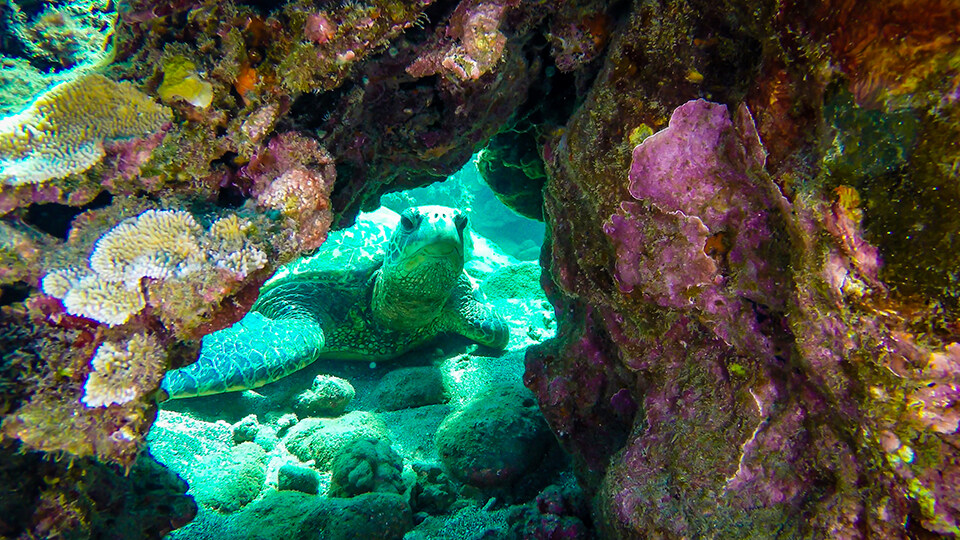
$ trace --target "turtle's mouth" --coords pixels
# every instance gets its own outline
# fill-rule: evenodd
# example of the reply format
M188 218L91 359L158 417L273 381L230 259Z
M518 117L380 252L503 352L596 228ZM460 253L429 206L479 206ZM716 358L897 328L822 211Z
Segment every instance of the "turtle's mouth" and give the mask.
M458 267L463 264L463 255L462 248L458 243L452 242L433 242L435 243L425 244L418 249L404 256L403 268L408 272L424 271L428 268L434 268L437 264L446 267Z
M458 245L454 243L438 243L426 245L417 252L426 256L439 257L450 257L455 255L459 256L461 252Z
M427 243L417 246L415 250L408 250L408 257L417 258L463 258L463 248L460 242L453 239L444 239Z

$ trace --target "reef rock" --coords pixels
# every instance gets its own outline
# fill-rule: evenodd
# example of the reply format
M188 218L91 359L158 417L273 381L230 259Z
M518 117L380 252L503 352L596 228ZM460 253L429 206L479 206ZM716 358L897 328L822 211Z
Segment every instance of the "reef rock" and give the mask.
M532 396L525 389L500 385L481 393L445 419L436 433L437 451L445 467L454 478L476 487L492 488L509 486L537 468L548 451L552 438Z
M324 375L318 375L314 380L311 388L302 392L296 396L293 407L297 414L303 417L337 416L341 415L355 395L355 391L350 382L342 378Z
M290 452L303 462L313 460L318 469L329 470L338 454L352 442L368 437L388 439L386 428L382 420L374 414L360 411L355 411L334 419L321 419L309 418L299 422L289 430L284 439L284 443Z
M943 245L956 221L912 211L907 221L889 201L890 191L929 193L918 186L942 185L948 178L927 165L952 151L909 138L942 125L935 115L958 119L958 105L914 95L909 107L899 98L905 90L887 78L910 34L930 52L913 67L921 80L929 58L949 55L932 37L901 26L896 41L878 37L887 12L909 20L902 1L856 6L846 2L823 2L811 13L789 2L774 19L736 1L713 7L682 3L667 11L638 1L613 39L604 66L580 110L543 147L547 173L544 201L549 243L544 248L544 286L558 313L558 336L528 351L526 380L594 502L594 521L607 537L769 537L772 531L799 537L906 537L922 530L945 534L960 533L960 497L946 486L958 477L956 385L960 362L953 279L937 261L917 271L908 254L898 239L915 235L915 245ZM867 82L860 71L832 79L826 65L844 65L867 42L865 61L881 70ZM939 207L953 195L929 197L903 195L902 200ZM884 158L868 169L855 166L866 152ZM879 139L867 135L879 125L896 126ZM915 9L938 13L937 2L924 2ZM719 12L733 27L711 23Z
M375 400L379 409L385 411L395 411L405 409L445 403L449 398L440 371L432 367L414 367L410 368L398 368L387 373L380 381L374 391Z

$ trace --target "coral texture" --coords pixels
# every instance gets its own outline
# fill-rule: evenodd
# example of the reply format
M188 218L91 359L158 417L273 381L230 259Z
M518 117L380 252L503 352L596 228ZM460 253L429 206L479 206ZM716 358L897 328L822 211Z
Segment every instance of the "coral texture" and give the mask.
M140 392L153 387L157 384L158 374L162 372L165 359L165 355L156 339L149 335L137 334L123 344L115 344L107 341L100 345L91 361L94 370L90 374L84 386L84 395L81 401L89 407L104 407L113 404L124 404L138 397Z
M44 292L63 301L67 313L88 318L113 326L124 324L147 306L141 286L141 279L178 281L202 271L218 268L226 271L240 281L266 264L266 254L246 239L245 230L251 225L232 215L219 219L205 232L190 213L177 210L148 210L119 224L98 239L89 258L89 269L70 268L55 270L44 277L42 285Z
M13 185L38 183L85 171L101 160L105 153L103 143L125 138L144 137L162 129L171 118L169 109L159 105L129 83L117 83L99 74L91 73L58 85L46 92L21 113L3 118L0 122L0 181Z
M366 493L378 492L391 493L402 493L405 488L401 475L403 468L403 460L390 446L388 442L374 438L362 438L353 441L342 448L332 463L332 479L329 495L333 497L353 497Z
M681 2L664 11L639 1L612 40L604 65L582 107L542 146L547 172L544 205L550 241L543 254L546 289L558 312L558 337L528 352L526 380L594 500L594 520L607 537L907 537L958 533L960 499L944 485L957 474L957 344L955 286L943 264L952 254L915 253L917 246L943 246L956 222L919 209L953 204L951 192L927 198L920 186L942 186L951 173L928 165L954 153L927 135L957 122L953 72L936 32L918 33L895 24L878 33L878 20L904 19L899 1L857 6L844 1L820 3L812 14L798 3L778 4L775 18L737 1L715 6ZM880 82L906 58L895 53L904 46L920 52L898 83ZM850 66L851 53L879 70L838 75L823 66ZM913 84L936 86L930 94L910 93ZM888 40L885 33L914 36L915 41ZM916 6L942 14L938 1ZM713 24L720 11L734 27Z
M466 0L265 3L206 0L134 0L118 3L89 0L68 3L8 2L4 14L0 112L17 113L0 121L0 283L4 443L23 450L133 466L154 416L155 371L134 377L135 398L120 390L94 408L83 403L89 381L110 380L107 358L127 357L137 336L151 336L172 368L194 361L201 335L227 327L245 315L266 277L375 205L380 195L446 178L483 147L497 162L484 169L500 198L547 223L542 282L556 311L558 336L528 353L526 380L551 428L571 457L601 533L613 537L915 537L958 533L957 404L960 289L956 164L960 159L956 6L945 0L716 1ZM121 503L104 508L96 497L129 480L89 481L81 473L30 471L8 535L30 537L102 535L90 516L127 516ZM393 512L395 537L411 527L409 506L401 496L365 495L320 509L303 494L285 493L250 503L265 512L291 508L291 527L313 532L348 507L351 523L363 523L370 510ZM328 465L337 447L355 436L386 433L354 413L341 421L304 421L285 436L301 455ZM549 507L529 516L535 534L580 534ZM180 503L150 514L155 537L193 515ZM143 241L140 228L171 237Z

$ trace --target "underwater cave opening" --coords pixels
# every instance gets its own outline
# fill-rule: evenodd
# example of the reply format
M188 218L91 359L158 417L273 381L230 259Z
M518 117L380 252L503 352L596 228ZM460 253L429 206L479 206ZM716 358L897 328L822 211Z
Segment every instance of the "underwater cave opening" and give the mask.
M478 167L482 153L477 153L458 171L443 181L434 183L427 186L390 193L381 197L381 205L398 213L409 207L430 204L434 204L458 208L467 213L473 231L497 245L504 253L521 261L537 261L545 232L545 226L543 222L523 216L503 203L489 187L482 176Z
M545 423L532 393L523 386L525 349L556 334L554 311L540 285L539 253L546 228L543 223L520 215L499 200L479 172L476 155L460 171L433 185L383 195L380 209L360 214L351 227L331 232L321 249L285 267L295 292L319 306L325 339L318 360L264 385L244 390L165 401L147 438L150 454L187 481L200 510L195 521L172 533L169 538L234 537L241 530L256 530L265 537L288 537L309 505L318 521L316 527L336 526L338 515L353 512L383 516L368 525L377 529L396 527L417 532L415 538L434 538L438 528L465 534L468 524L505 529L522 525L508 520L534 501L543 488L577 491L569 463ZM375 270L387 267L383 254L393 231L403 227L401 212L430 205L430 216L465 213L469 223L462 273L479 292L454 288L445 302L458 322L424 345L408 330L385 330L375 315L372 280L382 283ZM256 336L229 329L215 333L211 342L247 336L252 346L236 344L236 349L256 349L257 339L266 343L259 352L295 355L299 344L268 332ZM314 280L322 273L325 285L317 286L299 281L296 264L311 265L319 256L327 262L310 267ZM394 356L374 361L364 355L372 341ZM347 339L349 356L324 351ZM261 517L270 511L286 517L268 522ZM358 531L356 537L375 537L371 531ZM263 330L262 318L249 323ZM416 254L404 264L420 264Z
M45 233L62 240L67 239L74 218L85 211L108 207L113 202L113 197L107 190L103 190L89 202L80 206L71 206L58 203L35 203L28 206L22 216L23 222Z

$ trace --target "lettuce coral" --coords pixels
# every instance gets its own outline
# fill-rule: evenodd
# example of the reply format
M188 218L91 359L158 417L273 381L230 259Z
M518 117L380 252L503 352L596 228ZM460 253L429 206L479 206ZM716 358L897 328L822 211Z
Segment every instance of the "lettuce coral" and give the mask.
M118 83L96 73L89 73L80 77L57 85L42 95L31 105L19 114L0 119L0 183L11 185L35 184L85 171L101 160L105 154L104 142L147 136L158 131L170 120L170 110L160 105L128 83Z
M123 343L105 342L99 346L91 362L93 369L84 386L84 394L81 401L89 407L105 407L110 405L127 403L138 397L146 391L155 387L163 370L165 355L158 341L149 334L136 334Z

